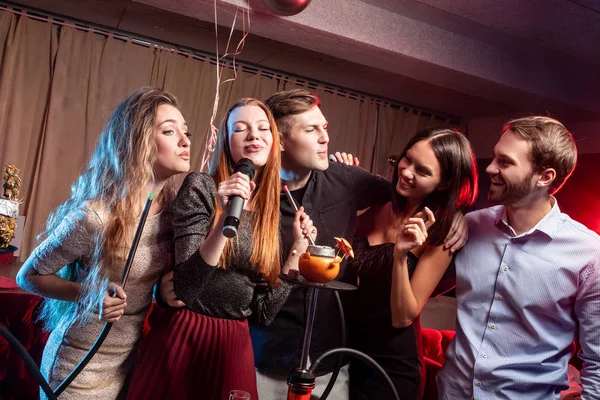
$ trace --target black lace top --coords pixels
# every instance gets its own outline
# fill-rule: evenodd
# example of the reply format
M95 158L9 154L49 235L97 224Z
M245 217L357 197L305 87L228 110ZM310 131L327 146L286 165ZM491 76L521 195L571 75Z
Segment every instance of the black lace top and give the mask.
M399 329L392 326L390 301L391 295L391 282L394 257L394 243L385 243L371 246L367 238L357 233L354 238L353 247L356 258L348 265L358 273L359 287L354 298L351 322L350 339L351 346L368 354L381 364L393 380L403 399L418 398L420 389L421 375L423 371L422 354L420 339L420 323L418 318L408 327ZM357 394L356 398L388 398L389 394L383 381L374 378L372 371L356 363L351 384L351 391ZM410 277L417 266L418 258L409 252L408 263Z

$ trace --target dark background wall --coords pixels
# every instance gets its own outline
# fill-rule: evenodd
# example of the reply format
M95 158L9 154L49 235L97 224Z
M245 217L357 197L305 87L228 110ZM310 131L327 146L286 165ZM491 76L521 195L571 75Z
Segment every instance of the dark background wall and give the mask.
M561 211L567 214L572 218L588 227L590 229L600 234L600 153L593 154L579 154L577 167L570 178L556 195ZM485 172L485 168L490 164L491 158L477 159L479 170L479 186L480 192L476 207L477 209L487 207L492 205L487 199L487 195L490 185L490 180Z

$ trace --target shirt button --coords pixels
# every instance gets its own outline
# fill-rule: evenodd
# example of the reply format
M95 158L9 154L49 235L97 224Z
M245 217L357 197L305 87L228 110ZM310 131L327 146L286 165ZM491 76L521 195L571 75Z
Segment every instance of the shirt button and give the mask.
M484 353L482 354L483 358L487 358L487 353Z
M481 381L477 381L476 385L479 386L483 385L482 384L482 382Z
M502 295L498 295L497 298L498 300L502 300L503 296Z
M504 271L508 271L509 267L508 266L504 266L503 269Z
M495 329L496 327L497 326L493 323L490 325L491 329Z

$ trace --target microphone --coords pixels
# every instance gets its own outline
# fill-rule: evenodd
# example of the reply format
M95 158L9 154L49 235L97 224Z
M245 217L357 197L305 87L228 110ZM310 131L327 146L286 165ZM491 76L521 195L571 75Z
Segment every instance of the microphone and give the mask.
M233 196L229 199L228 206L228 211L225 218L222 233L228 238L234 238L237 234L237 230L243 209L245 200L239 196ZM234 173L239 172L247 176L251 181L255 175L254 164L250 159L242 157L234 167Z

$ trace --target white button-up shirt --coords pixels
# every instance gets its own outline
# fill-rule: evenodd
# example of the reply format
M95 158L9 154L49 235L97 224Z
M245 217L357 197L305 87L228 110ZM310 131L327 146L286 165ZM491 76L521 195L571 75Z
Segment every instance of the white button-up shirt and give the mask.
M507 223L503 205L468 213L469 241L455 259L457 279L456 292L458 310L456 336L448 348L445 364L438 375L439 399L558 399L561 390L567 388L567 364L572 354L574 337L579 336L582 350L579 356L584 365L581 375L584 400L600 398L600 237L559 210L555 199L552 209L531 231L517 236Z

